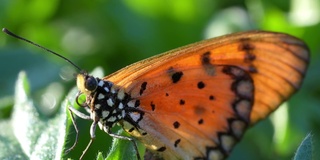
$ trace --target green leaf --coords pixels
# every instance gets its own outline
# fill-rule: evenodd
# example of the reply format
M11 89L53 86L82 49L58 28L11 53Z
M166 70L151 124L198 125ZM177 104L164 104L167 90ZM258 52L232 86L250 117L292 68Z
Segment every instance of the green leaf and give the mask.
M104 160L104 158L102 152L99 152L97 156L96 160Z
M106 159L110 159L127 160L135 160L137 159L136 150L135 150L132 142L128 140L125 140L117 138L113 138L112 148L110 149L109 154L108 154ZM128 133L127 133L122 129L120 129L117 134L123 136L130 137ZM136 140L134 141L138 144L138 149L140 150L144 148L143 145ZM140 157L143 155L139 151Z
M309 133L302 142L297 150L297 151L294 157L294 160L312 160L312 156L314 148L313 143L313 138L311 134Z
M1 146L0 155L0 159L27 159L27 157L22 150L19 143L15 137L12 131L12 126L10 122L11 121L1 121L0 124L0 131L1 129L0 136L0 148Z
M15 90L15 100L12 115L10 120L1 122L0 125L2 138L0 142L0 146L3 146L0 152L0 159L47 159L60 159L63 147L64 140L65 134L65 126L66 122L65 113L65 109L60 108L54 116L46 116L40 113L34 103L29 97L30 89L29 83L27 78L25 72L20 72L16 83Z

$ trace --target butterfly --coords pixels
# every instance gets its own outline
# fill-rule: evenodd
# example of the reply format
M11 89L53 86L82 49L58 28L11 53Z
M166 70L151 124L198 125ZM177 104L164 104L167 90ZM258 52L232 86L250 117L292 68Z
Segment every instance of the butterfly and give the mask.
M136 150L136 139L143 143L153 156L165 159L225 159L229 154L248 128L266 117L300 88L309 63L309 49L304 42L292 36L286 34L266 31L247 31L210 39L189 45L137 62L103 78L94 77L83 71L77 75L77 86L79 91L75 102L87 109L89 115L80 112L73 108L69 107L75 125L73 114L85 119L93 121L90 130L91 138L94 139L97 126L113 137L132 141ZM126 137L112 133L111 128L119 123L132 137ZM77 100L83 93L86 97L85 103L81 103ZM137 151L137 158L141 158ZM85 151L90 147L91 141Z
M79 91L87 96L85 104L90 109L93 126L97 124L108 133L115 123L120 123L127 132L140 141L150 150L155 152L165 159L222 159L228 156L234 146L241 138L246 129L260 120L266 117L299 88L307 67L309 59L309 51L307 46L301 41L291 36L285 34L259 31L243 32L203 41L167 52L136 63L101 79L92 77L86 73L80 73L77 78Z

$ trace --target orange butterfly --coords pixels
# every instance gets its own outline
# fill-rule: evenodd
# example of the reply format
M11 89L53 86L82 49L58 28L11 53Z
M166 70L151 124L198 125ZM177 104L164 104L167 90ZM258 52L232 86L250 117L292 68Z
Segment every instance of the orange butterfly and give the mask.
M301 41L291 36L285 34L257 31L229 35L207 40L184 47L138 62L102 79L92 77L84 73L78 75L77 85L81 92L87 95L86 105L91 109L91 117L94 121L93 125L99 124L108 134L113 125L119 122L127 132L138 139L149 149L159 154L165 159L222 159L228 155L236 143L242 136L247 127L266 117L299 88L308 64L309 54L307 46Z
M309 62L309 50L305 43L298 39L287 34L261 31L250 31L223 36L203 41L170 51L133 64L101 79L93 77L84 72L79 73L77 77L77 85L80 91L78 95L86 94L86 102L81 105L88 109L90 116L81 113L70 106L70 111L85 119L89 119L93 121L90 131L92 140L95 136L95 129L97 125L111 136L132 141L137 151L134 139L111 133L110 129L116 124L121 124L126 131L141 142L157 156L167 159L225 159L236 144L241 138L248 127L265 118L283 102L289 98L300 86ZM91 139L86 151L92 142Z

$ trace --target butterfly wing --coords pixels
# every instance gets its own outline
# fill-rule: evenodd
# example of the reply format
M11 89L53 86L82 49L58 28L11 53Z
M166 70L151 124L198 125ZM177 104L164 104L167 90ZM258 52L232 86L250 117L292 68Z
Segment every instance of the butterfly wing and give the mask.
M133 95L140 95L132 98L140 102L141 109L144 113L143 117L138 124L143 130L136 130L128 124L125 125L125 129L136 137L150 149L163 153L164 159L173 159L174 156L178 159L190 159L190 157L198 158L211 157L208 159L220 159L229 153L236 141L240 139L249 122L251 110L253 102L253 82L250 76L243 70L235 66L211 66L210 73L205 69L194 66L190 66L186 67L170 63L160 67L169 68L166 70L149 72L147 77L127 91Z
M267 116L300 87L308 63L309 53L308 49L303 42L291 36L278 33L255 31L234 34L207 40L174 50L131 65L105 78L124 88L134 99L140 102L139 108L145 113L138 123L141 129L137 130L124 121L124 127L128 132L142 141L150 150L154 150L166 157L174 157L186 159L191 158L208 158L212 159L225 157L231 150L236 141L240 139L248 124L253 124Z
M181 60L183 66L187 67L190 65L207 66L202 64L203 61L213 65L232 65L237 66L247 71L254 80L255 90L255 100L253 110L251 114L251 124L253 124L269 115L274 110L300 87L309 62L309 50L305 43L298 39L289 35L281 33L261 31L251 31L228 35L206 40L173 50L133 64L118 71L104 78L121 86L130 87L134 82L139 81L145 74L157 68L164 64L172 61Z

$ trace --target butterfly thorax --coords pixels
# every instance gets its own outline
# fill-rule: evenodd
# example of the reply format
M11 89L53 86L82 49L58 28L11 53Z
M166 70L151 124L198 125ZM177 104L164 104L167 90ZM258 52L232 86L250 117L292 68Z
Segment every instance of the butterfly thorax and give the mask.
M123 120L128 122L134 126L134 127L139 128L138 122L143 118L143 112L138 109L140 104L139 100L134 99L127 93L126 93L124 89L113 84L112 82L84 74L79 74L77 78L77 82L80 92L86 95L86 100L85 105L90 108L91 117L94 121L98 122L100 128L105 130L112 127L119 122Z

